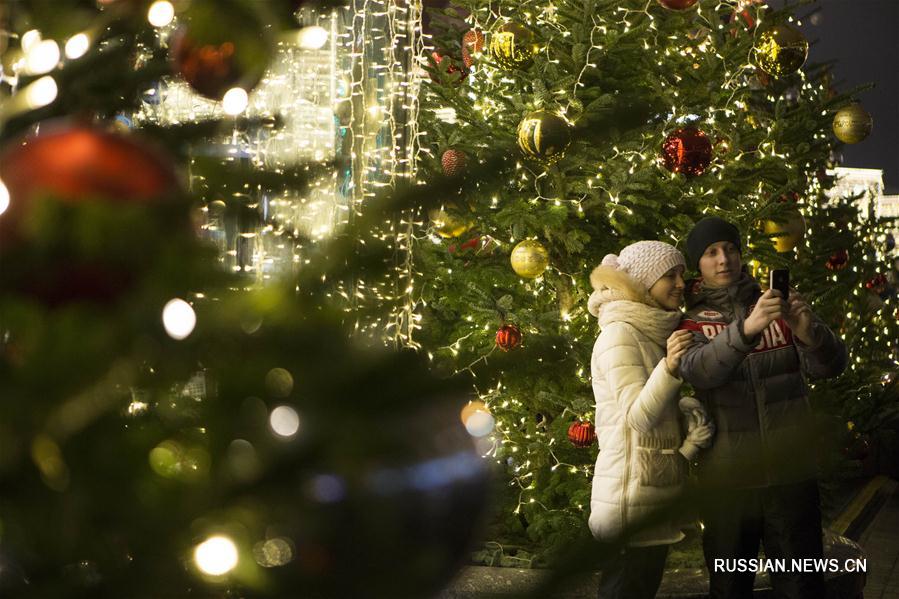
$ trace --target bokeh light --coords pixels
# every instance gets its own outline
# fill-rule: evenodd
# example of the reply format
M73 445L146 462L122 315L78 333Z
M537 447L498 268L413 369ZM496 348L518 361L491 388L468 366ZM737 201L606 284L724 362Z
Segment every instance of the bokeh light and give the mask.
M8 209L10 201L10 197L8 189L2 181L0 181L0 216Z
M53 40L43 40L33 45L26 54L26 68L30 74L44 74L54 69L59 62L60 56L60 52L59 45Z
M221 576L234 569L238 562L238 552L235 543L226 536L220 535L211 537L196 547L194 551L194 560L197 566L203 573L215 576Z
M184 339L190 335L194 329L197 321L195 312L191 306L186 301L176 298L167 302L163 310L162 317L163 324L167 334L174 339L179 340Z
M173 21L175 13L174 6L166 0L160 0L155 2L149 7L147 15L148 22L155 27L164 27L168 25Z
M80 33L73 36L66 42L65 49L65 54L67 58L74 60L84 55L90 47L90 38L84 33Z
M58 92L58 87L55 80L50 76L44 76L27 86L23 91L26 104L29 109L36 109L50 104L56 99Z
M293 437L299 431L300 421L298 413L290 406L283 405L277 407L271 412L269 420L270 425L274 433L281 437L288 438Z
M281 398L289 396L293 389L294 381L290 372L282 368L273 368L266 374L265 381L265 385L268 392L272 396Z
M241 114L247 108L249 99L246 91L238 86L227 91L224 95L222 101L222 107L224 112L229 115L234 116Z
M288 563L293 559L294 553L293 546L289 539L283 538L275 538L257 543L253 548L253 553L255 561L261 566L266 567L276 567L284 565Z
M321 48L327 43L328 37L328 32L321 26L316 25L305 27L298 32L297 38L298 44L301 48L309 50L316 50Z
M489 410L484 402L477 400L468 402L463 408L460 413L460 418L462 423L465 424L471 415L478 411L487 412L489 413Z
M31 50L33 46L41 41L41 33L37 30L33 29L24 33L21 38L21 48L23 52L27 54Z
M495 419L489 412L479 411L475 411L465 422L465 427L469 434L474 437L483 437L489 434L493 431L495 424Z

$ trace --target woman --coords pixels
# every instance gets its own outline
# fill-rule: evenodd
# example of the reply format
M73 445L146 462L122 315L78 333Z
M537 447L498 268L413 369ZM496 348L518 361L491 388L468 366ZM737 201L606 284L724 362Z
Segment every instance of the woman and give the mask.
M657 509L674 499L681 490L687 465L711 439L712 428L702 415L684 441L679 419L680 359L691 342L690 331L675 331L681 319L680 306L684 291L685 258L674 247L659 241L641 241L625 247L618 256L608 254L590 276L594 290L587 309L598 318L601 330L592 354L592 373L600 454L596 462L591 499L590 530L598 540L611 541ZM654 597L660 584L669 545L682 540L683 534L672 521L641 529L627 539L626 548L603 566L600 599ZM699 403L691 397L681 400L682 410L701 411Z

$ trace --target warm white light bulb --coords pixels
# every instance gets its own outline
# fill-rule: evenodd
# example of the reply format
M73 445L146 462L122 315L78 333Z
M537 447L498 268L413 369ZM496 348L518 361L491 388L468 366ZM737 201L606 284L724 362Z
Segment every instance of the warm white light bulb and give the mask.
M320 26L317 25L305 27L300 30L297 36L298 43L301 48L309 50L316 50L321 48L327 43L328 37L328 31Z
M273 431L278 435L282 437L292 437L298 432L300 424L299 415L291 406L278 406L270 413L270 425Z
M29 73L34 74L41 74L46 73L54 69L58 63L60 58L60 50L58 44L53 40L45 40L34 44L26 54L26 67Z
M185 300L175 298L167 302L163 310L162 318L164 327L168 335L174 339L181 340L189 336L194 329L196 324L196 315L192 307Z
M220 576L234 569L238 562L238 556L237 547L231 539L225 536L213 536L197 546L194 551L194 559L197 566L201 571L209 575Z
M41 41L41 35L39 31L34 29L26 32L22 35L21 40L21 47L23 52L27 54L35 44Z
M80 33L73 36L66 42L65 49L65 53L66 57L73 60L79 58L85 54L89 48L90 44L90 38L84 33Z
M232 116L240 115L248 106L248 94L243 88L236 87L227 91L223 97L222 102L222 106L225 113Z
M10 202L10 196L7 187L0 180L0 216L6 211L9 206Z
M50 76L44 76L30 84L23 92L26 103L29 109L36 109L50 104L56 99L58 92L58 88L54 79Z
M151 5L147 14L148 22L155 27L163 27L169 25L174 18L175 13L174 6L168 0L158 0Z

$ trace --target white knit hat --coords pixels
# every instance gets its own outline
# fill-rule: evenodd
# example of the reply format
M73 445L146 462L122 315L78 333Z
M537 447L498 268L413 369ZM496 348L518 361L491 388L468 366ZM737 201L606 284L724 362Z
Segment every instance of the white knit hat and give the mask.
M609 266L621 271L628 273L631 277L645 286L647 290L653 286L658 279L671 269L677 266L685 266L685 260L681 252L669 244L659 241L650 240L637 242L623 248L618 255L608 254L603 258L602 265Z

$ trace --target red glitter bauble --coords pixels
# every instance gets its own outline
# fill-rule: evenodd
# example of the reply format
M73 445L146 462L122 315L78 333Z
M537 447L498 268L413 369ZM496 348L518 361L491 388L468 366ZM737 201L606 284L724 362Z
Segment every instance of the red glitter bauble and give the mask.
M474 62L475 55L483 51L485 44L485 37L483 33L477 30L469 30L464 35L462 39L462 59L465 66L470 69Z
M882 294L885 292L888 281L886 275L882 273L878 273L877 275L865 283L865 288L878 295Z
M836 271L845 269L847 267L849 260L849 255L847 250L844 249L834 252L828 260L825 265L828 269Z
M701 175L708 167L711 162L712 154L712 145L705 133L694 127L684 127L673 132L667 136L662 145L662 157L664 165L670 171L683 174L689 177Z
M690 8L694 6L699 0L658 0L659 4L668 9L675 10L685 10Z
M448 149L443 154L441 158L441 162L443 174L448 177L455 177L464 173L468 158L464 152L454 149Z
M511 324L508 324L501 327L496 334L496 344L504 351L508 351L520 345L522 337L520 329L516 326Z
M595 429L592 423L585 421L576 421L569 426L567 434L569 440L574 446L582 448L592 446L596 439Z
M450 76L452 82L458 84L462 82L469 74L469 68L458 65L456 60L446 55L435 51L431 55L435 65L436 70L442 70L442 65L445 61L447 65L446 70L447 75ZM440 76L434 72L430 72L430 78L436 83L440 83Z

